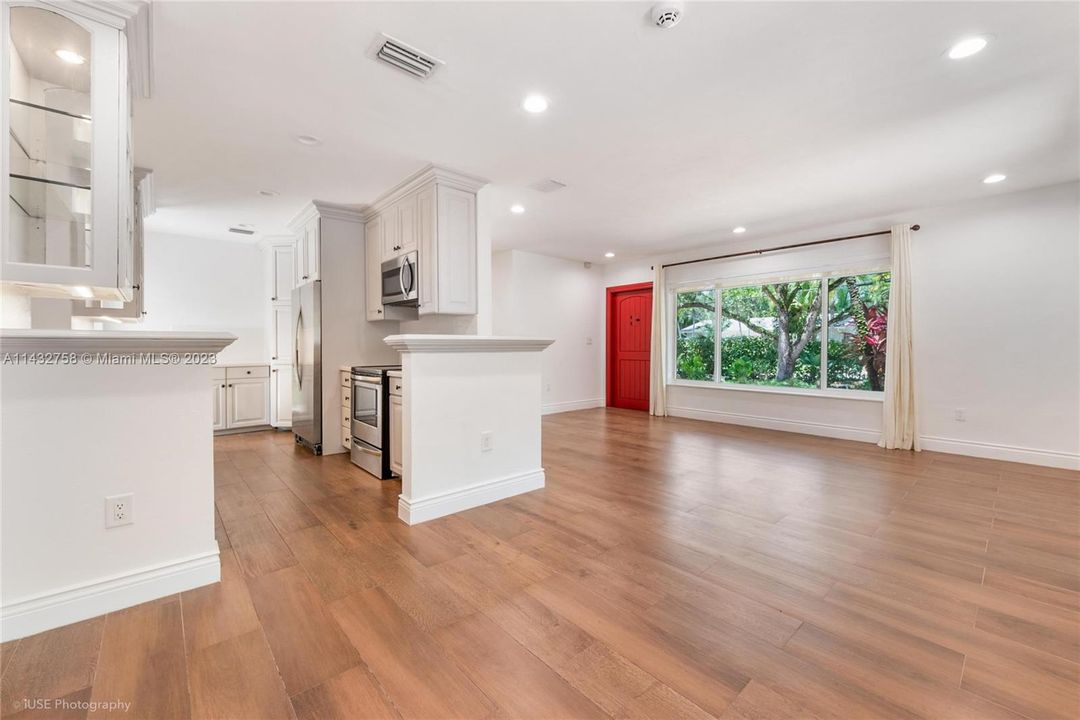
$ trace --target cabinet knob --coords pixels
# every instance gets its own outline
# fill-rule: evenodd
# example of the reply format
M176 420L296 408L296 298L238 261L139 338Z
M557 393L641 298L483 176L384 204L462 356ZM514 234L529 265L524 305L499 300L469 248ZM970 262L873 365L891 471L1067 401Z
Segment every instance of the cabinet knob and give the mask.
M272 302L277 300L277 297L271 297Z
M232 387L233 386L232 384L228 384L228 387Z
M382 314L383 310L381 308L376 310L377 314Z
M251 371L246 371L246 374L250 375L251 373Z
M275 368L271 370L272 373L276 373L277 371L277 369Z
M304 275L302 279L308 279L309 276L308 275Z
M222 388L224 389L226 387L225 384L222 384L221 387Z
M278 359L277 356L273 356L272 359L272 360L276 360Z

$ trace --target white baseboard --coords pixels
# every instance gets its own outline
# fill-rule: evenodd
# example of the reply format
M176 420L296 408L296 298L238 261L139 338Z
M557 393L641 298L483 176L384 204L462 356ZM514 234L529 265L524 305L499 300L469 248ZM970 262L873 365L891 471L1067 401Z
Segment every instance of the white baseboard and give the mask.
M691 408L669 406L668 411L671 416L732 424L864 442L877 443L880 438L880 431L840 425L802 421ZM920 442L923 450L1059 468L1080 470L1080 455L1063 452L929 436L922 436Z
M219 553L216 549L206 553L46 593L4 604L0 613L2 628L2 642L34 634L219 581L220 569Z
M546 415L594 408L604 407L606 401L602 398L596 398L587 400L567 401L554 403L550 403L542 405L542 414Z
M667 409L670 416L740 425L766 429L800 433L840 439L877 443L880 438L880 432L856 427L785 419L779 418L682 407L673 407L669 405Z
M922 436L921 441L922 449L932 451L1013 462L1073 470L1080 470L1080 454L1040 449L937 437Z
M535 470L509 476L436 495L418 499L408 499L403 495L399 497L399 518L407 524L413 525L520 494L543 488L545 484L545 473L542 467Z

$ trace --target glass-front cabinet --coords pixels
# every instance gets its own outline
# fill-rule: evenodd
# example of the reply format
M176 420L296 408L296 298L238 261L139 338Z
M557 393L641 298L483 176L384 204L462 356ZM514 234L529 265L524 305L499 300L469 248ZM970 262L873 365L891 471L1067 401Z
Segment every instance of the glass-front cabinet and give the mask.
M34 295L123 301L132 300L134 215L127 46L122 17L92 11L89 4L39 2L4 2L2 122L7 140L3 145L3 188L8 199L3 221L1 280Z

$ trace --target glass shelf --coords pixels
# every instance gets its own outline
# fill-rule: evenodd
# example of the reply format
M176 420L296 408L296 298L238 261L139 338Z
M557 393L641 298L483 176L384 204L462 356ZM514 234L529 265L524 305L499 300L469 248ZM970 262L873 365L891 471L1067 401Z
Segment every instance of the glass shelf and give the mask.
M88 117L69 113L61 110L38 105L15 99L10 100L10 156L12 160L12 172L27 176L48 178L79 185L89 185L89 173L91 153L92 123ZM42 164L54 170L45 174L31 169L36 164ZM55 176L56 168L68 167L72 170Z
M89 223L91 206L90 202L91 194L89 187L82 187L44 179L10 174L9 193L13 212L25 218L41 220L56 220L78 224L84 227Z

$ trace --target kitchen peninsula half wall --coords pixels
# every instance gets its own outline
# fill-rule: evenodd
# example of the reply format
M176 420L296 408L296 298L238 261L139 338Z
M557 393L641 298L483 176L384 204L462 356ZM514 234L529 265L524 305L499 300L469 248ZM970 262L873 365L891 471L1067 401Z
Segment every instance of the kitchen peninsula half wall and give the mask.
M236 339L229 333L131 331L11 330L0 330L0 381L3 397L0 425L2 511L0 517L3 576L0 625L4 642L218 581L221 572L214 528L214 462L211 426L211 379L217 354Z
M540 338L461 335L409 334L388 336L384 342L401 353L404 386L402 402L402 491L399 501L399 518L408 524L415 524L544 487L545 476L541 461L541 352L554 341Z

